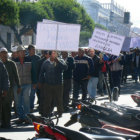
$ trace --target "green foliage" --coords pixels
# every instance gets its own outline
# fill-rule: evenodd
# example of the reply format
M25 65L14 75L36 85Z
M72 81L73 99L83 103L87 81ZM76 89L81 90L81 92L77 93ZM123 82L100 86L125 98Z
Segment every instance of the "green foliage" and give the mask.
M54 15L54 20L67 23L81 24L81 28L82 30L92 32L94 28L94 24L93 20L89 17L83 7L78 3L74 0L41 0L39 1L42 5L47 4L53 9Z
M108 29L104 26L100 24L95 24L95 27L105 30L106 30Z
M91 37L92 33L90 32L82 31L80 34L80 45L81 47L86 46L88 46L89 40Z
M43 18L45 18L49 19L49 17L45 10L38 4L34 3L22 2L23 3L19 3L20 11L20 23L25 26L31 26L32 28L36 27L37 21L42 21Z
M19 23L19 9L17 3L16 3L12 0L0 0L0 24L9 25L15 25Z

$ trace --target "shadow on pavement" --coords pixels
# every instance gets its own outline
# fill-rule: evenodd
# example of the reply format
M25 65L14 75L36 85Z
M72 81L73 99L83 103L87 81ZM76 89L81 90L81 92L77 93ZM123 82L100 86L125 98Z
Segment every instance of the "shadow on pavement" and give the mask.
M14 127L9 129L0 128L0 132L28 132L26 131L30 132L28 131L34 131L34 127L28 127L24 128L26 127L22 128L24 127L21 128L17 127L19 128Z

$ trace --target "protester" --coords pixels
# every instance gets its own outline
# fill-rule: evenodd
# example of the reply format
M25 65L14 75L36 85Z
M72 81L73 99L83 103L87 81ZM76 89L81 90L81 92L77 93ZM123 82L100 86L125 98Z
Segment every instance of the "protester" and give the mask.
M69 107L68 109L69 99L69 95L71 88L72 82L72 78L74 66L74 59L72 57L68 56L68 52L62 52L61 55L62 53L62 58L63 58L68 67L68 68L67 70L63 72L63 103L64 111L68 111Z
M28 51L29 53L28 58L31 60L32 64L32 83L31 87L30 100L30 112L33 112L34 106L35 94L37 90L37 61L41 58L39 56L35 54L35 46L30 44L28 47Z
M95 50L94 49L90 49L89 51L89 55L92 59L94 67L94 68L91 74L90 73L90 78L88 82L88 87L87 85L88 92L90 96L90 97L94 102L96 95L97 85L99 77L99 73L101 70L101 66L103 65L103 61L101 57L101 59L95 54Z
M6 48L1 48L0 51L0 57L6 68L7 69L10 82L10 87L8 91L7 95L5 99L5 102L3 102L5 112L4 110L3 115L3 127L8 128L10 127L11 111L12 101L14 94L14 87L16 86L18 87L17 92L18 93L20 93L21 89L20 87L21 87L18 73L17 68L15 62L12 62L14 61L8 59L8 52Z
M42 116L43 112L44 95L45 93L43 91L44 87L43 89L44 83L42 82L40 85L39 81L39 77L41 69L41 67L45 60L47 60L50 56L49 55L49 51L42 51L42 55L41 59L38 60L37 65L37 76L38 80L37 78L38 84L37 93L38 97L39 107L39 112ZM42 80L44 81L46 80Z
M84 54L84 49L80 48L79 49L78 54L74 59L75 65L73 73L73 98L77 100L78 98L80 87L82 90L82 100L85 100L87 97L87 89L88 77L93 70L93 63L91 58Z
M11 60L15 61L18 57L17 48L19 46L12 46L11 51L12 51Z
M119 95L120 93L120 89L121 77L123 68L124 60L122 56L121 57L121 53L119 57L113 55L111 56L109 62L110 60L110 73L111 79L110 83L111 89L112 91L114 87L118 87L119 91Z
M16 63L18 70L21 83L21 92L19 94L15 91L17 91L17 87L15 87L14 95L15 99L16 106L17 112L19 119L17 122L18 124L22 123L29 124L29 122L26 115L30 112L30 95L29 97L31 90L31 82L32 84L31 75L31 59L30 61L29 57L25 56L25 48L22 46L18 46L17 50L18 54L18 59L17 57Z
M7 110L7 108L6 108L7 106L5 106L7 102L6 99L7 99L7 95L8 89L10 85L8 75L8 73L4 65L1 61L0 59L0 129L1 127L5 127L5 126L4 122L5 124L5 118L4 118L6 114L5 114Z
M134 79L137 84L137 82L139 77L139 82L140 80L140 51L137 49L136 48L134 55L132 59L132 63L134 72Z
M52 110L52 103L55 102L59 116L61 116L63 112L63 102L62 79L62 72L67 69L67 66L64 60L57 58L57 53L54 51L50 51L49 53L50 57L44 62L41 68L40 76L39 81L40 83L44 83L44 88L43 90L45 94L44 95L44 99L43 116L47 117L48 116L49 116Z
M106 93L105 88L105 81L104 83L105 78L107 75L108 67L107 63L109 59L109 56L106 54L104 54L100 53L99 56L102 61L102 66L100 71L99 72L99 78L97 88L98 86L98 94L101 94L99 95L104 96L105 91Z

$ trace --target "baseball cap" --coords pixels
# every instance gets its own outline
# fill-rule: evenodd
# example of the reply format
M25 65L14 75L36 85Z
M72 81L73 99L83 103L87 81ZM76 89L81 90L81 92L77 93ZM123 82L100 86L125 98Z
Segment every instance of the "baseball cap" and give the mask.
M5 47L1 47L3 48L0 48L0 52L8 52L8 51Z
M18 46L12 46L11 49L12 52L17 52L17 50Z
M24 51L26 49L24 47L20 45L20 46L17 47L17 52L20 51Z

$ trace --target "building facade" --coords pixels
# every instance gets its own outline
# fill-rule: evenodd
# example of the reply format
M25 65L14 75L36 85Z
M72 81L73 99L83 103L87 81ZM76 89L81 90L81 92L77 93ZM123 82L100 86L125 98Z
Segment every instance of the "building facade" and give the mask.
M127 36L129 36L130 31L132 23L126 24L124 24L124 15L125 9L121 7L116 3L112 0L111 3L100 3L99 1L95 0L77 0L77 2L78 2L85 8L87 12L91 17L94 21L96 23L100 24L104 26L109 30L112 32L122 35Z
M12 31L10 27L2 25L0 25L0 47L5 47L9 50L10 50L12 45L14 45L14 39L15 41L14 36L14 32Z

